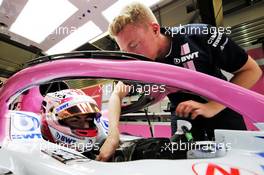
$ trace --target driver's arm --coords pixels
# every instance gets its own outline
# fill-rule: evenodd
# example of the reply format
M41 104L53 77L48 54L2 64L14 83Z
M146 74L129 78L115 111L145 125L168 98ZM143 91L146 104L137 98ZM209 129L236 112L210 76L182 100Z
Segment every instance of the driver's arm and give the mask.
M105 161L107 161L112 155L115 151L118 146L119 142L119 127L118 129L121 110L121 104L122 100L129 92L129 86L119 81L115 87L113 92L109 100L109 108L108 112L109 124L109 129L108 136L106 140L100 150L100 154L97 156L96 160Z

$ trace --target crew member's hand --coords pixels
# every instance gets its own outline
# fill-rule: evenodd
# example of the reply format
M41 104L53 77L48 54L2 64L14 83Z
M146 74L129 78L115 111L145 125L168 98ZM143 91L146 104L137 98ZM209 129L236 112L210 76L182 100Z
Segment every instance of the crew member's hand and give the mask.
M211 101L207 103L201 103L190 100L188 101L186 101L179 104L176 109L176 115L180 117L184 117L186 118L190 116L191 116L192 119L194 119L198 116L200 115L206 118L210 118L214 116L225 108L225 106L213 101Z
M113 133L109 134L107 138L101 148L100 151L99 155L96 158L96 160L101 161L108 161L115 152L116 148L117 149L119 145L119 133L120 132L116 131Z

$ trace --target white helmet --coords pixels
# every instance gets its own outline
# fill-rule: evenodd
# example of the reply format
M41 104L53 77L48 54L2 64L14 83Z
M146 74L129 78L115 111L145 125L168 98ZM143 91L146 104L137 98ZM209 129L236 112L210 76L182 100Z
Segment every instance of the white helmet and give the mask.
M85 94L83 91L74 89L67 89L65 90L59 91L47 94L44 99L42 105L42 120L41 131L44 139L48 140L54 143L58 143L71 148L74 148L79 151L86 151L93 148L98 133L98 129L93 121L100 118L101 114L95 101L95 100Z

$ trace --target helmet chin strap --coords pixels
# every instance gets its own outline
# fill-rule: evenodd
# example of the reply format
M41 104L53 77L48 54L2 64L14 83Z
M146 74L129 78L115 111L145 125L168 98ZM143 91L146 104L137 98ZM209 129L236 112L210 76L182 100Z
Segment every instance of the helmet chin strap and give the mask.
M96 128L92 128L94 129L74 129L72 130L74 134L78 135L76 136L87 137L96 137L98 132Z

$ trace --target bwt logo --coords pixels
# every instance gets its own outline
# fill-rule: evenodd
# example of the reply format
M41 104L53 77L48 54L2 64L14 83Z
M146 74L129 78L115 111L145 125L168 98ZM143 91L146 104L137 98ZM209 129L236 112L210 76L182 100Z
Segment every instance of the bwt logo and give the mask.
M41 139L42 138L42 134L38 133L34 133L30 134L22 134L12 135L12 139Z
M198 58L199 56L199 52L194 52L183 56L180 58L174 58L174 64L184 63L185 62L193 60L194 58Z
M72 138L67 137L57 132L56 133L56 139L68 144L71 144L76 142L76 140Z
M20 113L19 114L18 112L19 116L14 116L13 119L13 124L14 128L15 128L20 131L33 131L37 130L40 126L40 122L38 118L34 116L29 115Z
M68 107L69 105L70 104L66 103L62 105L57 108L56 107L56 112L58 112Z

